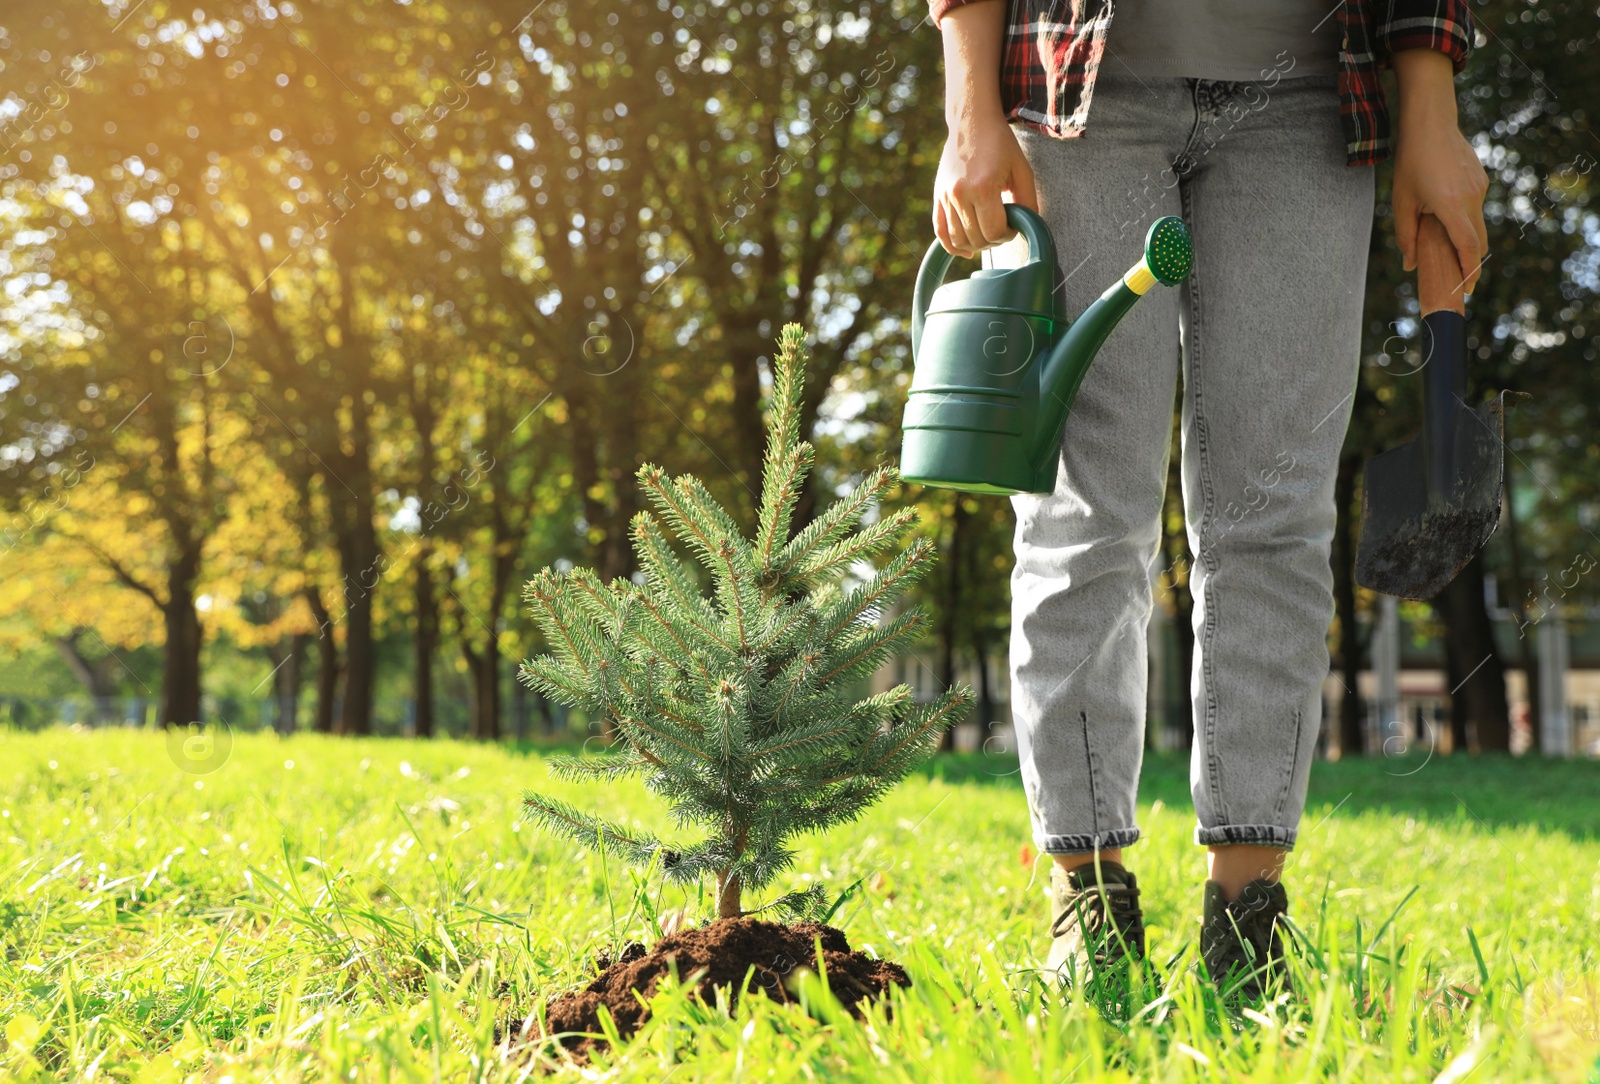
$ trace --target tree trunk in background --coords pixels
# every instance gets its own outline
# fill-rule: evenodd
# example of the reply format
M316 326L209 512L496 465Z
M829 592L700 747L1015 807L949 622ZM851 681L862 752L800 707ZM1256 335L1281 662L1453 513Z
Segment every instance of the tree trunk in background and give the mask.
M1169 702L1168 726L1177 740L1176 748L1191 749L1193 741L1193 717L1190 693L1194 648L1194 637L1192 624L1193 602L1189 587L1189 576L1192 567L1184 524L1178 427L1174 424L1173 447L1169 452L1167 491L1162 513L1161 553L1166 570L1164 577L1169 587L1174 606L1173 622L1177 649L1175 662L1178 676L1178 695ZM1163 675L1163 687L1168 675Z
M199 572L200 556L198 547L185 546L169 567L167 578L167 597L162 607L166 641L163 653L164 659L160 722L166 725L185 725L204 722L201 715L201 651L203 635L195 605L194 584Z
M1446 668L1451 697L1452 734L1460 743L1454 748L1465 749L1467 736L1475 734L1478 751L1508 751L1510 747L1510 725L1504 668L1495 646L1492 627L1484 599L1484 576L1480 553L1430 604L1445 627Z
M1542 696L1534 631L1538 624L1526 608L1531 589L1521 544L1520 527L1511 498L1509 484L1503 502L1506 518L1506 533L1511 561L1511 588L1515 597L1507 603L1519 628L1518 653L1524 676L1533 749L1541 750ZM1539 620L1545 613L1541 607ZM1512 468L1508 463L1508 476Z
M435 729L433 662L438 640L438 606L429 561L432 551L429 515L419 515L420 533L414 565L414 601L415 607L414 662L415 735L421 737L431 737ZM433 442L438 412L435 399L432 362L419 362L411 366L410 399L411 417L418 441L418 498L423 513L429 507L431 494L437 482L437 453Z
M371 732L375 654L373 638L373 597L380 578L378 542L372 519L369 499L356 498L337 539L343 577L346 634L344 700L335 728L340 734L365 735Z
M482 650L474 650L466 639L462 639L462 651L467 662L470 680L469 689L469 708L471 733L474 738L483 741L499 740L500 732L499 650L496 638L491 634Z
M85 630L75 629L67 636L54 638L58 651L75 676L92 698L94 709L94 718L97 725L108 725L117 721L113 703L114 685L112 678L115 656L110 655L93 662L83 655L78 644L78 638Z
M339 302L334 308L334 321L339 331L339 344L331 354L339 380L337 398L327 404L336 423L323 434L330 441L320 460L325 474L338 474L324 480L343 581L346 631L343 695L335 724L337 733L360 736L371 734L376 662L374 619L374 598L388 567L382 555L374 519L376 490L372 461L373 366L381 347L367 338L355 315L355 274L371 254L363 250L363 234L357 229L334 229L329 237L328 252L340 283Z
M437 645L438 607L433 587L432 572L427 563L431 550L431 542L424 538L419 546L415 566L414 694L416 703L415 734L419 737L432 737L435 727L432 664Z
M761 335L758 328L745 335L730 337L734 397L733 418L736 442L736 457L731 464L732 468L743 475L742 481L751 492L759 495L762 478L762 463L766 434L762 410L761 371L758 358L768 355L772 346L772 335Z
M581 495L583 514L590 539L587 563L605 583L636 570L629 532L631 519L641 506L638 486L633 474L644 457L641 453L641 431L649 420L643 413L644 400L655 397L645 378L646 367L635 358L625 362L613 357L601 363L601 371L587 372L580 366L566 366L558 375L557 391L567 399L575 431L585 435L568 446L575 490ZM568 346L568 356L589 359L594 348L585 337L588 328L579 328ZM682 421L667 413L664 422L677 429ZM607 349L620 347L606 339Z
M498 740L501 734L501 709L499 625L517 565L518 530L511 521L505 502L509 497L497 491L489 508L492 545L489 568L490 584L488 613L482 616L462 614L457 623L461 626L461 648L467 661L471 683L469 693L472 733L475 738L486 741ZM465 631L468 618L484 631L484 643L482 649L475 649Z
M975 626L972 631L972 640L975 652L978 678L978 690L977 701L979 732L978 740L980 749L990 735L990 727L996 720L995 704L988 662L988 649L989 643L987 633L980 627Z
M558 733L559 725L553 708L548 698L537 692L530 692L538 708L541 721L541 733L547 736L553 736Z
M309 586L303 593L319 626L317 696L313 726L317 733L332 733L334 729L337 692L340 668L338 651L331 618L324 604L319 590Z
M274 681L277 709L274 729L281 735L293 734L297 724L299 694L303 679L305 649L310 636L306 634L294 634L280 638L279 644L268 647L269 659L274 663Z
M529 716L529 692L526 686L513 675L510 688L511 738L518 743L527 740Z
M1362 462L1358 456L1341 457L1336 478L1335 496L1337 517L1332 556L1334 581L1335 608L1339 623L1339 664L1344 694L1341 699L1336 743L1341 757L1364 754L1363 704L1359 692L1362 649L1358 619L1354 575L1356 522L1355 479Z

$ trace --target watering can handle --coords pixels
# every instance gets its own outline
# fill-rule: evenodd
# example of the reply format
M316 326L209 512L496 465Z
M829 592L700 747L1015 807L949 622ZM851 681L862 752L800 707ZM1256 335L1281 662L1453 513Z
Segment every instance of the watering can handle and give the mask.
M942 284L954 257L944 249L940 242L936 241L931 244L918 272L914 293L912 323L912 343L914 356L919 350L923 324L935 290ZM1040 215L1024 206L1009 202L1005 205L1008 225L1022 234L1029 244L1030 263L1043 263L1053 269L1056 265L1056 251L1048 226Z

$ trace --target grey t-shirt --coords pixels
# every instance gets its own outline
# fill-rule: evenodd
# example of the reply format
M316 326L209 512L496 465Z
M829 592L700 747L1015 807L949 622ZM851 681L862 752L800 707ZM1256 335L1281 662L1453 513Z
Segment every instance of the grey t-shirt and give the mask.
M1277 72L1279 77L1336 74L1342 36L1336 0L1116 0L1107 34L1106 53L1101 62L1101 72L1130 72L1139 76L1162 76L1254 82Z

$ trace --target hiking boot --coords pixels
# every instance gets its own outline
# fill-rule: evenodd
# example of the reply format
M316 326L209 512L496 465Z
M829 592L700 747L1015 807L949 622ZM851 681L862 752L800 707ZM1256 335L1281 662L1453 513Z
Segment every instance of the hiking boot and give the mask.
M1245 886L1234 901L1225 902L1221 885L1207 880L1204 892L1204 912L1200 940L1201 954L1210 980L1225 993L1237 993L1249 998L1259 998L1269 985L1288 982L1282 942L1282 918L1288 911L1287 893L1281 884L1260 877Z
M1100 862L1098 884L1095 865L1090 863L1066 872L1052 863L1052 896L1055 918L1050 929L1052 940L1046 967L1072 980L1115 968L1129 960L1142 960L1145 952L1145 935L1136 877L1117 862Z

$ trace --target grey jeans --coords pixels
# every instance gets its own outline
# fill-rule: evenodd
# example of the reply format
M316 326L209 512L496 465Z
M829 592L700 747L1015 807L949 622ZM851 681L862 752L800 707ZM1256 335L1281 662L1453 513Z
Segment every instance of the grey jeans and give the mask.
M1147 687L1146 629L1163 563L1157 559L1175 394L1181 368L1181 472L1194 608L1192 791L1198 843L1294 846L1321 716L1321 686L1329 668L1335 473L1358 375L1363 290L1373 210L1373 170L1346 166L1334 76L1280 79L1274 85L1119 75L1110 60L1099 72L1086 134L1068 141L1017 128L1058 250L1068 311L1075 315L1138 258L1147 225L1161 215L1182 215L1194 234L1195 266L1183 287L1152 289L1109 338L1084 380L1066 425L1054 494L1017 496L1011 656L1012 705L1035 842L1046 854L1078 853L1134 843ZM1027 251L1020 238L991 252L993 266L1015 266Z

